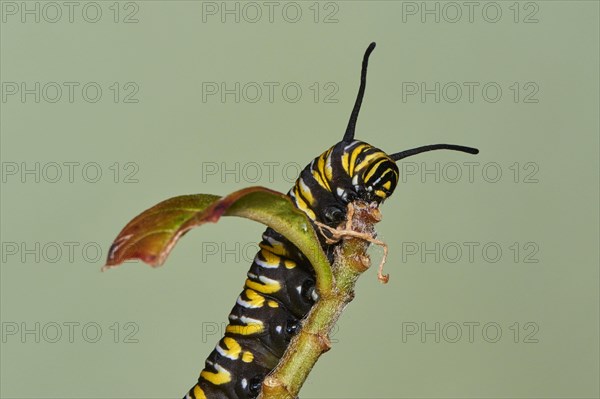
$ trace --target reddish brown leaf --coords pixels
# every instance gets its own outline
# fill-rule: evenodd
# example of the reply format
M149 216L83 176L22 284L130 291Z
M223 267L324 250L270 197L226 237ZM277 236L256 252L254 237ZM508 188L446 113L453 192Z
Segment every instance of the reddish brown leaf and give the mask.
M178 239L190 229L208 222L216 223L222 216L236 216L258 221L274 229L287 238L305 254L317 272L319 285L330 285L331 281L330 265L321 247L308 218L294 206L288 197L280 193L261 187L252 187L240 190L222 198L214 195L203 194L179 196L166 200L143 212L126 225L114 241L109 251L107 262L103 270L116 266L128 260L138 259L154 267L162 265Z

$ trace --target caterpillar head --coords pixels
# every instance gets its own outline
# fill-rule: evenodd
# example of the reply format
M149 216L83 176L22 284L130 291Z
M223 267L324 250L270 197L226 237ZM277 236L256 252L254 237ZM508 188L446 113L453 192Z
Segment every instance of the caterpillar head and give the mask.
M360 87L343 139L311 162L302 172L294 187L289 194L295 202L311 219L321 221L332 226L344 220L347 203L358 200L368 203L380 204L394 192L399 178L399 171L396 162L404 158L424 152L442 149L460 151L476 155L478 150L474 148L449 144L436 144L414 148L389 155L383 151L369 144L354 139L356 123L365 91L368 60L371 53L375 47L375 43L371 43L365 52L362 63Z

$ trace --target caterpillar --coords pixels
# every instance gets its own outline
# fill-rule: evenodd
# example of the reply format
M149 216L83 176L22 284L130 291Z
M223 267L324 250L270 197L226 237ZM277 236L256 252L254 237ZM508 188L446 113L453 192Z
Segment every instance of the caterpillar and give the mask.
M311 265L303 254L283 236L271 228L267 228L259 245L259 250L250 267L243 289L229 315L229 323L222 338L208 357L197 382L183 399L229 399L238 398L251 399L259 396L263 379L275 368L290 342L301 326L301 322L319 298L315 288L315 275ZM429 145L395 153L390 155L367 143L354 139L355 127L365 91L369 56L375 47L375 43L370 43L363 57L359 90L343 139L311 161L301 172L294 185L287 194L295 206L306 214L313 224L318 222L334 228L346 219L346 207L351 201L360 200L379 205L393 193L398 183L399 171L396 162L404 158L431 150L448 149L477 155L478 149L458 145L442 144ZM331 263L335 244L328 244L322 237L321 245Z

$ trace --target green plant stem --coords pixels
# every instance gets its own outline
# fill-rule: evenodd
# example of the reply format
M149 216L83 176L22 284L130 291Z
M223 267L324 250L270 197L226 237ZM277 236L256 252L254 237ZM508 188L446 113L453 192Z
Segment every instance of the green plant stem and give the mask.
M334 256L334 262L331 268L333 273L332 286L327 295L322 295L307 316L300 331L292 340L284 355L275 370L265 379L259 399L293 399L297 397L302 386L319 357L330 349L329 335L338 319L345 308L354 297L354 289L357 279L364 271L368 269L370 260L367 254L369 242L361 238L345 237L336 249ZM352 222L352 230L365 234L372 235L374 231L373 224L377 222L379 213L376 209L377 218L373 218L371 210L356 212Z

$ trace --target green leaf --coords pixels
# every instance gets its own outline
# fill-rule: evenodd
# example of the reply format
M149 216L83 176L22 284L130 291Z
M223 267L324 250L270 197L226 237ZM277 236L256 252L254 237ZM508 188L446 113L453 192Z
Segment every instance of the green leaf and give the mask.
M111 246L106 264L102 270L114 267L128 260L140 260L154 267L162 265L178 240L189 230L208 222L216 223L223 216L235 216L247 218L264 224L272 228L290 240L308 259L314 267L317 277L317 289L321 295L329 293L332 285L332 275L329 262L322 250L315 232L310 221L305 214L296 208L288 197L278 192L262 187L251 187L234 192L226 197L204 194L188 195L176 197L166 200L143 212L127 224L119 234Z

